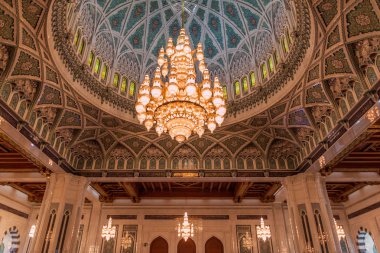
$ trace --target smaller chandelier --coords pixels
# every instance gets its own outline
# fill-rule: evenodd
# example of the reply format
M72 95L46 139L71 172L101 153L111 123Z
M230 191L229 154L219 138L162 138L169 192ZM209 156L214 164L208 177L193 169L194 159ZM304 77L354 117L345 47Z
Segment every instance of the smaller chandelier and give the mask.
M32 238L35 236L36 229L36 225L32 225L29 232L29 237Z
M189 223L188 218L187 212L185 212L184 217L184 218L183 222L178 224L178 237L182 237L184 240L186 242L188 238L193 237L194 235L194 225L191 223Z
M126 237L123 237L121 241L121 246L122 244L123 249L127 249L132 247L133 245L133 241L132 236L128 233L124 236Z
M249 249L253 247L253 240L249 232L247 231L244 236L243 236L241 240L241 244L244 248Z
M339 225L337 225L337 223L335 219L334 218L334 222L336 229L339 240L341 240L345 238L346 237L345 232L343 228L343 226Z
M107 225L103 226L102 230L102 234L101 235L103 239L104 237L106 241L108 241L112 238L115 238L116 234L116 227L114 226L112 226L112 218L110 217L108 221Z
M257 234L257 236L258 238L263 240L264 242L271 237L270 227L269 226L265 226L263 218L261 216L260 225L261 226L256 226Z

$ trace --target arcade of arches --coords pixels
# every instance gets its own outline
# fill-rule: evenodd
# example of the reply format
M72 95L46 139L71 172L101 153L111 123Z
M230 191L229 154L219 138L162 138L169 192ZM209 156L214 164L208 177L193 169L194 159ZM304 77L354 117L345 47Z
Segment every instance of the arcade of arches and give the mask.
M380 249L380 0L183 0L152 0L0 0L0 253L261 253L377 253ZM182 143L172 140L167 133L159 135L140 124L135 109L140 85L146 75L153 78L160 50L171 36L176 43L182 23L192 50L200 43L211 78L218 77L222 88L217 94L225 98L227 110L224 122L213 132L206 130L201 138L194 134ZM195 233L185 241L177 232L186 211ZM195 82L205 89L204 73L197 62ZM108 239L102 235L109 220L115 234ZM262 220L270 237L263 237L260 228Z

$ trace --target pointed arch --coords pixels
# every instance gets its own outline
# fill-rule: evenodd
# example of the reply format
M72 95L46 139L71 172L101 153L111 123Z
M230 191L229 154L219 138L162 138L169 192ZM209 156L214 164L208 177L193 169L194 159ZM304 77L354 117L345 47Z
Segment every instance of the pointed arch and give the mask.
M196 246L194 241L190 238L189 237L186 241L183 239L180 240L177 246L177 253L196 253Z
M169 251L169 247L167 242L163 237L159 236L152 241L150 245L150 253L168 253Z
M224 249L223 244L219 239L214 236L213 236L206 241L205 246L205 253L224 253Z

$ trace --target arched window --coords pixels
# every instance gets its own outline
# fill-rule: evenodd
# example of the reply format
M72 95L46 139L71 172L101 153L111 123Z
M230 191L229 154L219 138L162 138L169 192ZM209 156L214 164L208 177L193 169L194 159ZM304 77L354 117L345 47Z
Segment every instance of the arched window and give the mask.
M270 56L268 60L269 69L272 74L274 71L274 65L273 56Z
M93 64L95 55L94 55L93 51L91 51L88 57L88 61L87 62L88 66L90 66L90 68Z
M247 77L244 77L242 81L243 87L243 92L246 93L248 92L248 81Z
M124 76L122 79L121 87L120 91L122 92L126 92L127 84L128 82L126 78Z
M158 237L151 242L150 247L150 253L167 253L169 252L168 245L167 241L161 237Z
M234 85L235 96L238 96L236 97L240 96L240 85L239 81L236 81Z
M357 238L357 243L359 250L360 253L378 253L378 251L375 245L375 243L372 237L370 232L366 231L368 230L366 229L361 228L358 233Z
M228 98L227 87L225 86L223 86L223 95L225 100L229 99Z
M289 30L286 30L286 38L288 42L288 46L290 44L292 44L293 40L292 42L292 37L290 35Z
M150 160L150 162L149 169L154 170L156 169L156 161L154 158Z
M74 37L74 44L77 48L78 47L81 37L81 33L80 29L78 29Z
M217 157L214 161L214 169L220 170L221 168L221 160L218 158Z
M266 79L268 76L267 67L266 63L263 63L261 66L261 70L263 79Z
M101 78L102 81L106 80L108 73L108 66L105 64L104 64L102 69Z
M79 53L82 57L84 52L84 51L86 47L86 42L83 38L82 40L79 47Z
M166 169L166 160L163 158L162 157L159 161L159 169Z
M256 73L252 72L250 74L250 82L251 88L255 86L256 85L256 81L255 74Z
M205 169L212 169L211 159L207 158L205 161Z
M120 75L117 73L114 74L113 82L113 86L116 88L118 88L119 84L119 81Z
M129 96L130 98L134 98L135 92L135 87L136 89L135 84L133 81L130 83L129 90Z
M94 71L97 75L98 73L99 75L101 66L101 62L100 58L96 58L94 67Z
M289 52L289 47L288 42L285 35L284 37L283 35L281 42L284 52L287 53Z

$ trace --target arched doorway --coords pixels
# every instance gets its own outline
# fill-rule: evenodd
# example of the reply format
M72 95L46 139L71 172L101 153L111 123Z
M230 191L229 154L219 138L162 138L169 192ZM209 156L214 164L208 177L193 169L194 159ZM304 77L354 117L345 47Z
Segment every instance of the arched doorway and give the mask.
M184 239L181 239L177 246L177 253L196 253L196 246L194 242L191 238L188 238L186 242Z
M360 228L360 229L358 232L357 238L357 242L358 248L360 253L378 253L373 239L371 233L367 231L367 229Z
M215 237L210 237L212 238L208 239L205 245L205 253L224 253L224 250L222 242L217 238Z
M150 245L150 253L168 253L168 245L167 241L163 238L162 237L158 237L154 239Z
M0 252L9 253L17 253L19 248L20 242L20 236L18 230L16 226L14 226L5 231L4 235L0 240L0 250L3 250Z

